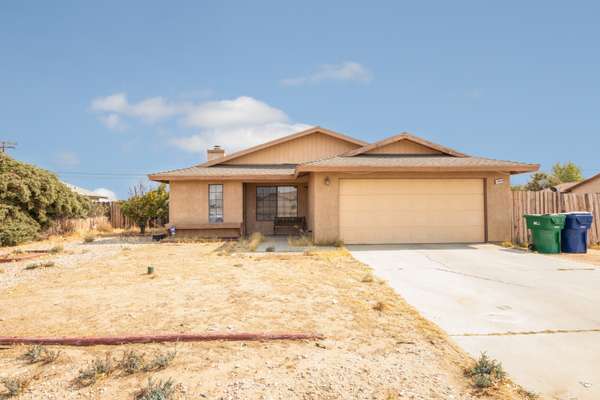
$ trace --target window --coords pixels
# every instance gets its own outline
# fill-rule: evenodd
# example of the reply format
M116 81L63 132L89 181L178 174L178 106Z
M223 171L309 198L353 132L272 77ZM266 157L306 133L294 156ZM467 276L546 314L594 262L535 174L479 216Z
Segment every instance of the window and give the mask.
M256 193L256 217L257 221L271 221L276 217L296 217L298 205L297 198L297 188L293 186L258 186Z
M209 184L209 223L223 223L223 184Z

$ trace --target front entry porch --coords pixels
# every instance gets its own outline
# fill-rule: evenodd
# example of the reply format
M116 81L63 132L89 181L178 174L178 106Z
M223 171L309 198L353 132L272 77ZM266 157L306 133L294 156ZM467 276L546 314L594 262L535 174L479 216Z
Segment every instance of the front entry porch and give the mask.
M268 182L248 182L243 184L243 215L245 234L249 235L255 232L259 232L266 236L296 234L303 233L312 229L309 222L309 200L308 179L303 179L294 181ZM281 225L288 225L289 229L276 229L277 222ZM299 229L294 229L295 225Z

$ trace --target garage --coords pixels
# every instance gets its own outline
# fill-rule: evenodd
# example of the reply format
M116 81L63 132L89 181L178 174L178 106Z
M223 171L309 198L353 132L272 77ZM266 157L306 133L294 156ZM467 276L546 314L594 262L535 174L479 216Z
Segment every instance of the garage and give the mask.
M339 194L339 221L340 237L346 244L437 243L472 243L485 241L485 196L483 179L340 179Z

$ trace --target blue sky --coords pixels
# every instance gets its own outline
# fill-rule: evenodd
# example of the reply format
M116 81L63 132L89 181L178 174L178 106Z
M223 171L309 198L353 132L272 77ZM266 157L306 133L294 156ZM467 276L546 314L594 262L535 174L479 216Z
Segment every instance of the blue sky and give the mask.
M405 130L467 153L494 158L540 163L548 170L554 162L572 160L581 166L586 177L600 171L600 50L599 3L588 2L366 2L344 1L292 2L104 1L2 2L0 10L0 139L18 141L18 148L9 152L16 158L59 172L64 180L89 189L106 188L125 198L129 188L147 173L188 166L204 160L206 146L219 143L229 151L312 125L320 125L370 142Z

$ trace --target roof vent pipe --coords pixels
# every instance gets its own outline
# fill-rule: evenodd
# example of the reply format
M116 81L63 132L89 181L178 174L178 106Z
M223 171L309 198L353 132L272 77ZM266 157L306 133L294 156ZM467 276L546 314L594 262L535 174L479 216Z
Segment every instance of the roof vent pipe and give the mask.
M221 158L225 156L225 150L218 145L214 145L212 149L208 149L207 152L207 160L210 161L215 160L213 159Z

